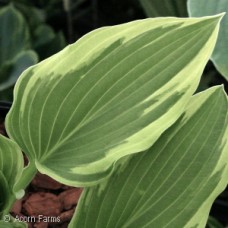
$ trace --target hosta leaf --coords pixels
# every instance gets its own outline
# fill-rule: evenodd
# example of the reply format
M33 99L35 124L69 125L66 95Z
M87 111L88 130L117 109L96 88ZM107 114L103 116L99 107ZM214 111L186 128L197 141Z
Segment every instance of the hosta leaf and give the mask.
M3 173L2 172L1 170L0 173L0 218L1 220L2 213L7 206L7 201L8 201L10 197L10 193L9 193L10 191L7 181Z
M148 17L153 17L170 16L181 17L185 17L188 15L187 12L187 0L140 0L140 2L145 12Z
M13 197L14 199L14 191L13 189L14 185L18 179L21 175L23 167L23 157L21 152L18 146L12 141L1 135L0 136L0 187L1 191L0 200L0 217L5 209L9 206L8 203L10 202L10 198Z
M66 46L66 42L64 36L61 32L57 33L55 33L53 29L49 26L45 25L40 25L35 31L35 35L34 33L35 39L34 44L34 48L39 54L40 58L43 59L44 59L56 53L61 50Z
M228 15L226 14L222 20L221 22L221 26L219 34L217 43L213 53L211 57L211 59L213 62L218 71L228 80ZM209 0L211 1L203 0L188 0L188 7L189 15L195 17L205 16L212 15L218 13L224 12L228 12L228 1L226 0Z
M22 222L11 222L13 223L10 222L0 221L0 228L27 228L28 227L27 224L26 224Z
M173 124L183 111L186 104L197 87L201 73L212 51L217 37L219 16L196 19L188 19L166 18L140 20L116 26L99 29L87 35L74 44L69 46L59 53L24 72L20 78L15 88L15 100L6 120L6 127L10 137L14 139L28 156L32 164L36 163L38 170L65 184L77 186L84 186L93 184L107 177L113 169L113 164L120 158L126 155L146 150L152 145L165 130Z
M0 66L6 61L12 60L17 54L23 50L28 49L30 44L28 29L27 25L21 13L12 6L14 5L8 5L10 6L3 7L1 8L0 13L0 62Z
M130 161L116 170L108 180L94 187L85 189L73 219L69 227L75 228L80 227L87 228L91 227L98 228L138 227L142 228L161 227L179 228L188 227L205 227L211 205L216 196L224 189L228 181L228 171L227 167L228 157L227 137L228 109L227 97L221 88L215 87L195 96L191 100L185 112L175 124L162 135L159 139L147 152L134 155Z
M28 67L38 62L38 60L35 52L28 50L30 46L30 39L28 31L28 27L21 13L16 9L15 9L13 5L9 5L0 9L0 92L7 89L15 84L16 81L20 74Z
M31 4L30 3L29 5L27 0L23 3L16 0L14 0L13 4L17 6L16 7L23 15L30 28L31 33L40 25L44 23L45 23L46 17L47 16L42 8L34 7L34 3L30 2ZM35 41L33 40L32 40L33 43ZM34 39L34 37L32 38Z
M0 91L2 91L14 85L18 78L21 73L27 68L32 65L36 64L38 62L38 58L37 55L34 51L30 50L25 50L27 51L22 51L11 61L7 61L0 69Z

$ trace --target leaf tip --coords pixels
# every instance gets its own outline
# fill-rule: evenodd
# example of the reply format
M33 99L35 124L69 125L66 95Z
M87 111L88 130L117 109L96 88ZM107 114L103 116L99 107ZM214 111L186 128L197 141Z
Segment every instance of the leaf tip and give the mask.
M218 93L216 94L219 94L227 101L225 102L227 106L228 108L228 99L225 89L224 84L222 84L220 85L214 86L209 89L211 90L215 90L213 91Z
M214 92L225 92L224 85L222 84L218 85L217 85L210 88L208 89Z
M204 20L210 22L208 23L212 22L212 24L214 24L219 25L221 21L226 13L224 12L222 13L221 13L213 15L201 17L198 18L201 19L201 18L204 19Z
M217 21L219 24L225 15L226 13L227 12L224 12L211 16L212 18L217 19Z

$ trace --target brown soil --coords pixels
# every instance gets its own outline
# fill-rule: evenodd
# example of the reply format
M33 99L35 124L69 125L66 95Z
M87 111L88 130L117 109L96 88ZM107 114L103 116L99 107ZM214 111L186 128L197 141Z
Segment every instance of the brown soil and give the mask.
M17 218L21 221L27 221L29 228L63 228L67 227L72 217L79 198L82 191L82 189L68 186L64 185L41 173L37 173L37 174L30 184L26 190L25 196L20 200L16 201L11 211L11 215ZM2 119L0 119L0 134L7 136L4 126L4 123Z

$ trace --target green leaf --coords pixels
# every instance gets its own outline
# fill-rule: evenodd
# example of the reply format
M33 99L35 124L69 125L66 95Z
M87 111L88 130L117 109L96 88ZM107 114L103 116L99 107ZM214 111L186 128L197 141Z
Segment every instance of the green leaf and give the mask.
M215 198L226 186L228 182L228 171L227 167L228 155L227 139L228 107L227 97L222 89L218 87L214 87L193 97L185 112L173 126L167 130L151 148L147 152L134 155L132 159L117 169L107 181L93 187L84 190L82 197L69 227L73 228L80 227L87 228L141 227L139 228L163 227L161 228L205 227L210 208Z
M12 4L8 6L4 7L0 10L0 70L0 92L7 89L15 84L16 81L20 74L28 67L38 62L38 60L35 52L28 50L30 46L30 39L28 31L28 26L21 13L17 9L16 10Z
M148 17L155 17L168 16L181 17L185 17L188 15L187 12L187 0L140 0L140 2L145 12Z
M5 210L7 211L11 205L10 204L12 198L15 199L15 193L13 189L16 182L21 175L23 167L23 157L21 152L19 148L16 144L16 143L5 137L1 135L0 136L0 187L1 191L0 206L0 217L3 215Z
M213 49L217 37L219 16L196 19L184 19L172 18L146 19L111 27L102 28L90 33L74 44L69 46L59 53L24 72L19 79L14 92L15 101L6 119L6 127L9 134L20 146L29 158L32 164L37 166L38 170L65 184L76 186L87 186L101 181L110 174L116 161L122 157L134 153L146 150L157 140L162 133L174 123L184 110L186 104L194 92L197 86L204 67Z
M59 32L60 33L55 33L53 29L49 26L45 25L41 25L35 30L34 39L35 37L34 44L34 48L37 52L39 55L41 59L43 59L47 58L61 50L66 46L66 42L63 33Z
M34 36L35 40L34 43L34 47L36 48L40 46L44 45L48 43L55 37L55 33L53 29L49 26L44 24L41 24L41 25L37 27L37 28L34 32Z
M7 61L0 70L0 91L6 90L8 88L14 85L18 78L21 73L30 66L36 64L38 61L38 57L36 53L34 51L30 50L25 50L27 51L22 51L11 61Z
M45 23L46 18L46 14L41 5L39 8L32 6L35 3L28 4L32 1L29 2L26 0L24 3L20 1L20 3L18 0L14 0L13 3L18 10L22 13L29 27L29 29L32 35L33 32L40 24ZM33 38L32 41L33 43Z
M223 18L222 20L217 43L213 53L211 57L211 59L213 62L218 71L228 80L228 26L228 15L226 14ZM192 17L198 17L212 15L223 12L228 12L228 4L227 0L209 0L211 1L205 0L188 0L188 7L189 15Z
M8 5L10 6L3 7L1 8L0 13L0 63L0 67L5 61L9 61L11 60L22 51L29 48L30 44L30 40L27 25L22 15L19 11L15 9L13 5Z
M10 222L0 221L0 228L26 228L28 227L26 223L20 222Z
M0 198L1 196L0 201L0 219L2 215L2 211L4 211L4 210L7 206L7 202L10 197L10 190L6 179L4 175L0 169L0 195L1 193Z

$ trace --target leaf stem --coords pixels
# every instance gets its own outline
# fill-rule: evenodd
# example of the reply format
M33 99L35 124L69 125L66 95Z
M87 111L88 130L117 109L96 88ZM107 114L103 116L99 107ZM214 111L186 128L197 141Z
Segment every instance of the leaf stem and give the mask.
M19 180L18 181L14 186L13 191L15 193L12 193L7 203L7 205L3 212L1 214L2 219L5 215L9 215L9 213L12 207L16 200L23 197L23 194L20 193L27 187L34 177L37 172L37 167L36 169L35 163L29 163L23 170Z
M5 208L1 214L2 216L1 215L1 220L3 220L5 215L9 215L10 211L13 206L14 202L15 204L16 198L14 194L11 194L11 197L9 199Z
M19 180L15 185L14 188L14 192L16 192L16 193L20 191L25 189L29 184L32 180L37 172L37 167L36 169L35 163L29 163L29 165L24 168L22 172L22 174Z

